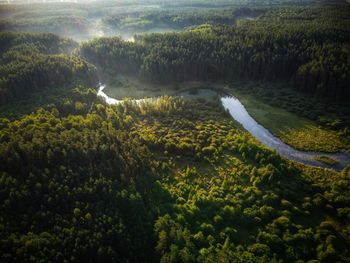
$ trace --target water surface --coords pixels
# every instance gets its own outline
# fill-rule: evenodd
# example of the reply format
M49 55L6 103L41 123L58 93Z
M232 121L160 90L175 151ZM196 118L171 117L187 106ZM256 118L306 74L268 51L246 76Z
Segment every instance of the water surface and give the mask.
M316 166L326 168L331 168L337 170L341 170L346 166L350 167L350 153L328 153L312 151L300 151L288 145L275 136L251 117L241 102L233 96L220 97L223 106L235 120L239 123L252 135L265 146L275 150L280 154L288 159L312 166ZM107 104L118 104L124 101L110 97L103 91L105 87L104 85L100 85L97 95L103 97ZM320 156L320 155L329 157L338 161L338 163L334 165L330 165L314 160L315 156ZM191 94L179 94L187 97L195 97L197 94ZM209 91L206 89L204 94L210 93L210 95L214 94L214 91ZM139 103L145 100L145 99L132 100ZM198 96L203 92L199 92Z

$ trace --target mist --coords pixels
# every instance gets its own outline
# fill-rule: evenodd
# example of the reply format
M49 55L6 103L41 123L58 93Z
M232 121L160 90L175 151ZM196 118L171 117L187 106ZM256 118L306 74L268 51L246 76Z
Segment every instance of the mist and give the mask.
M186 1L182 0L176 1L165 0L161 1L157 0L139 1L130 0L124 1L98 1L86 0L62 1L2 0L0 7L0 31L21 32L48 32L73 39L79 42L99 37L120 36L125 40L134 41L134 35L152 33L177 32L187 28L204 24L221 24L233 26L240 20L256 20L276 4L292 2L287 0L271 1L242 0L230 1L225 0L212 2L207 0L203 1L198 0ZM311 1L293 1L293 3L305 3Z

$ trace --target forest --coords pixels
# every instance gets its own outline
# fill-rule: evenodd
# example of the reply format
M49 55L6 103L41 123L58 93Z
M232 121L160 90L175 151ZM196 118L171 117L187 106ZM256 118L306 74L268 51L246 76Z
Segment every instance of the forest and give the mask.
M236 27L205 25L179 33L153 34L137 37L135 43L128 43L119 38L99 38L81 45L80 54L89 61L98 65L103 69L122 71L139 75L147 80L165 82L179 82L189 80L207 80L216 81L223 80L244 79L270 81L283 80L289 82L292 87L318 97L330 97L339 102L349 101L350 95L349 81L350 71L349 59L350 23L350 8L346 6L342 8L330 6L326 9L317 7L311 9L309 14L302 8L280 9L264 15L257 21L243 21Z
M350 148L350 63L350 5L342 2L288 1L198 1L165 1L161 4L150 0L141 5L128 0L124 7L112 2L58 3L0 6L0 55L0 262L285 262L350 262L350 164L342 170L332 169L333 159L321 155L314 157L332 168L313 166L290 159L259 141L223 107L221 98L233 94L250 110L244 99L255 98L250 103L286 112L295 120L308 122L327 135L335 133L340 142L328 152L349 154ZM136 29L147 28L147 21L155 25L162 23L177 27L178 32L135 34L133 42L120 36L104 36L79 42L67 37L71 32L56 32L43 17L85 16L88 25L91 17L98 17L111 28ZM110 104L101 94L102 83L110 89L130 89L129 96L122 97L118 103ZM14 15L46 26L41 28L2 28L3 24L15 22ZM288 138L288 144L302 150L308 150L305 140ZM148 99L133 100L132 91L140 86L149 87L142 90ZM146 6L160 4L159 11L149 11ZM214 95L201 95L200 90L210 90ZM265 114L262 107L257 113Z
M80 82L88 86L97 84L97 77L93 66L80 58L69 54L76 47L76 43L71 40L65 39L61 39L57 36L46 33L41 34L35 33L31 34L11 33L0 33L0 44L1 48L0 67L0 105L38 91L52 88L56 86L71 85Z

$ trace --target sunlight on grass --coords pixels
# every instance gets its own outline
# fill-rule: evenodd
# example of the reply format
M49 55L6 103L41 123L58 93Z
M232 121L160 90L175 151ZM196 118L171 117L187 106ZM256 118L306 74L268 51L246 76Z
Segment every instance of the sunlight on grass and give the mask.
M281 132L281 139L287 143L298 149L314 151L315 150L329 152L336 152L340 151L344 148L344 144L342 140L338 134L334 131L332 131L313 126L308 126L300 130L294 129L290 129L284 132Z
M336 152L340 151L344 149L344 142L337 132L322 128L317 123L302 117L300 117L283 109L271 106L264 103L251 96L234 89L233 93L242 103L247 109L250 115L259 123L281 139L281 140L295 148L300 150L313 151Z
M338 161L334 159L327 156L315 156L315 158L314 159L319 161L323 163L329 164L330 165L334 165L338 163Z

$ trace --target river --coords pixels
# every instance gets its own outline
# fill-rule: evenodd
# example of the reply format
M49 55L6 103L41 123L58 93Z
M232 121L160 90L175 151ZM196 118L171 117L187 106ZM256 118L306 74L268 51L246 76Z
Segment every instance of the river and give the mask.
M271 149L273 149L283 156L291 160L299 162L307 165L334 169L339 171L343 169L347 166L350 167L350 153L328 153L312 151L300 151L288 145L275 136L269 131L252 118L242 103L234 96L222 96L221 101L223 106L235 120L239 123L253 136L264 145ZM97 95L103 97L107 104L114 104L121 103L122 101L108 96L104 91L105 85L100 85ZM329 165L314 159L315 157L320 155L329 157L338 161L338 163L334 165ZM134 100L139 103L145 99Z
M346 166L350 166L350 154L346 153L329 153L310 151L301 151L294 148L288 145L275 136L268 130L261 125L251 117L247 111L244 106L238 99L233 96L227 96L220 98L223 106L237 122L238 122L251 134L256 138L264 145L270 148L275 150L282 155L291 160L297 161L308 165L321 167L328 168L332 168L338 170L342 170ZM338 161L338 163L332 166L318 161L313 158L320 155L329 157Z

